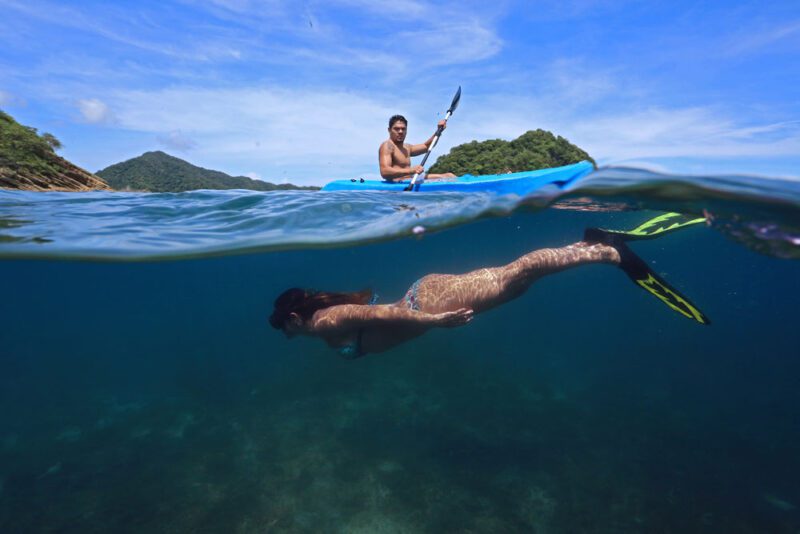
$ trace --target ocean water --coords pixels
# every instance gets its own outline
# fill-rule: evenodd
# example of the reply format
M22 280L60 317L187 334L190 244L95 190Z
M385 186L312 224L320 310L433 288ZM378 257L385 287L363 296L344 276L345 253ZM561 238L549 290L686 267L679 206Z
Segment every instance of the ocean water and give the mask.
M637 169L603 169L563 191L551 190L527 199L469 195L208 191L179 194L76 194L0 192L0 532L565 532L797 532L800 528L800 336L795 314L800 298L800 187L796 182L750 177L686 177L655 175ZM466 327L436 330L383 354L345 361L316 338L287 339L266 323L274 297L291 285L330 290L374 289L385 303L399 299L412 282L426 273L456 273L507 262L531 250L577 242L585 227L630 228L664 210L707 214L710 222L631 246L649 265L699 306L713 321L705 327L674 313L609 265L584 266L541 279L523 297L479 316Z

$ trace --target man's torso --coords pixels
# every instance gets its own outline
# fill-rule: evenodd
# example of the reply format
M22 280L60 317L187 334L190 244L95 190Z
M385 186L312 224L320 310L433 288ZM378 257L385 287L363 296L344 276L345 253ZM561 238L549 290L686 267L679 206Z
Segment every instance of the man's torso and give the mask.
M411 167L410 145L404 144L402 148L397 146L393 141L387 140L384 145L391 155L392 161L392 166L407 168Z

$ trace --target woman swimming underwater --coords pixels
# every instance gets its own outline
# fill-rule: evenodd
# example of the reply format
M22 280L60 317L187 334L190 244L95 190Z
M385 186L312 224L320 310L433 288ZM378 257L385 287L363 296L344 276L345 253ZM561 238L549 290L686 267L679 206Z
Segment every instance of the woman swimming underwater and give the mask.
M652 238L706 220L673 213L669 213L650 220L629 232L594 229L586 229L583 240L565 247L535 250L503 266L479 269L462 275L429 274L416 281L399 301L384 305L373 304L370 290L351 293L333 293L291 288L277 297L269 323L289 336L302 335L320 337L347 358L357 358L368 353L382 352L421 335L431 328L461 326L471 321L475 313L481 313L520 296L539 278L570 268L591 263L604 263L618 266L638 285L653 294L675 311L702 324L709 324L709 320L689 301L648 268L646 264L628 248L626 241Z

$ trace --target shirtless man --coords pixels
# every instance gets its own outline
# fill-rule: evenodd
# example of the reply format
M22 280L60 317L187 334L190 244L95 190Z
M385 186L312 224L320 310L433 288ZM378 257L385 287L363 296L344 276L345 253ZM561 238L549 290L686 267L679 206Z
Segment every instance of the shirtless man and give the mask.
M407 132L407 121L402 115L393 115L389 121L389 139L382 143L379 149L379 159L380 173L384 180L394 182L409 179L415 174L424 172L422 165L411 166L411 157L424 154L432 144L435 134L422 144L413 145L404 143ZM431 180L455 178L455 174L449 173L443 174L427 174L424 179ZM442 129L446 128L446 120L441 120L438 124Z

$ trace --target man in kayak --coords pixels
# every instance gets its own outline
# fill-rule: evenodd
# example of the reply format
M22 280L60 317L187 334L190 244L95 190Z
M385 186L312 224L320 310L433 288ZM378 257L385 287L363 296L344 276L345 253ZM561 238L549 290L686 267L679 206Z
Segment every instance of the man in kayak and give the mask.
M424 154L432 144L435 134L422 144L404 144L407 132L407 120L401 115L393 115L389 121L389 139L382 143L379 149L379 161L380 173L384 180L394 182L409 179L415 174L424 172L422 165L411 166L411 157ZM425 175L425 180L438 180L455 178L455 174L449 173L443 174L429 174ZM438 124L442 129L446 128L446 120L441 120Z

